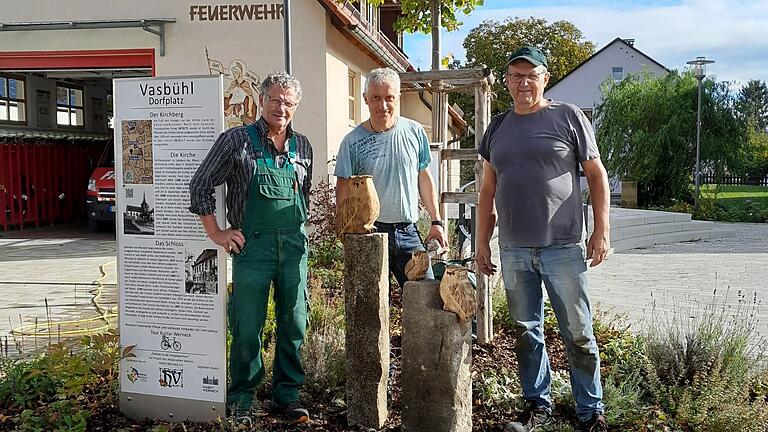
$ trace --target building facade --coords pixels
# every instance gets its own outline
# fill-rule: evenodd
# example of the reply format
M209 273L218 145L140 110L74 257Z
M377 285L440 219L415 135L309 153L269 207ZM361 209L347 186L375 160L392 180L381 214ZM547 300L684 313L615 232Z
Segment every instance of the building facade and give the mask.
M70 0L64 8L58 0L32 0L5 4L0 24L0 85L0 144L58 143L67 152L78 151L91 162L98 154L112 134L110 122L113 98L111 80L120 77L224 74L225 127L249 123L260 116L258 83L270 72L285 69L283 1L251 3L239 1L207 3L190 0L113 2ZM391 28L401 11L398 1L388 0L380 7L373 7L365 1L302 0L290 2L292 73L301 80L304 96L294 118L294 127L308 136L315 150L314 185L326 180L333 184L333 162L343 136L369 115L362 96L367 73L374 68L388 66L400 72L413 69L402 49L402 37ZM34 161L19 168L14 155L0 153L0 190L0 204L20 214L18 192L23 186L12 180L19 171L32 168ZM431 94L414 92L402 94L401 114L421 122L431 132ZM449 136L466 131L466 125L452 110ZM71 173L84 188L88 172ZM452 187L457 187L458 169Z

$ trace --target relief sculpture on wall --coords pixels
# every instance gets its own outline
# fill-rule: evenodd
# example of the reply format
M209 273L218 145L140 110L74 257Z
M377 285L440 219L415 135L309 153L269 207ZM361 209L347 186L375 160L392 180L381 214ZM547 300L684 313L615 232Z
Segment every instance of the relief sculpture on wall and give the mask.
M253 123L260 116L260 109L258 101L260 78L254 72L249 71L244 61L239 59L233 59L226 68L223 62L210 58L206 47L206 57L210 75L217 73L224 75L224 103L225 129Z

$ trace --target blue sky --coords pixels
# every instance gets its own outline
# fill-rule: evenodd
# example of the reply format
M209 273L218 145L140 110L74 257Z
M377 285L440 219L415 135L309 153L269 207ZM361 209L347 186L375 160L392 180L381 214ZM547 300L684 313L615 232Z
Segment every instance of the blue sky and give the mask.
M442 33L442 56L452 53L456 59L466 59L462 44L466 34L484 20L502 20L507 17L539 17L549 21L566 20L575 24L589 41L594 42L598 50L616 37L635 38L635 47L670 69L684 69L686 61L701 55L717 61L708 67L708 75L714 75L717 80L735 81L736 87L750 79L768 80L768 0L685 0L679 1L657 0L642 1L638 0L485 0L485 4L469 16L459 18L464 23L458 31ZM424 70L431 66L431 35L405 35L404 48L412 64Z

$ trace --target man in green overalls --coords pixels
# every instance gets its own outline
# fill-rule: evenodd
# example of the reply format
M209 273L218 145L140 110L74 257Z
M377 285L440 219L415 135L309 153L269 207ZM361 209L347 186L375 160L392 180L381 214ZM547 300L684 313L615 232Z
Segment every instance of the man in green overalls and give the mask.
M289 421L300 423L309 421L309 414L298 401L299 387L305 382L300 352L307 325L307 265L308 243L304 223L307 218L307 206L312 174L312 149L307 137L292 130L291 120L301 98L301 88L298 79L284 73L275 73L267 76L261 84L259 100L263 116L253 124L230 129L222 133L190 182L191 211L199 215L209 238L233 256L233 288L229 326L233 337L230 355L230 381L227 392L227 403L235 416L247 413L253 401L255 388L265 374L262 356L262 335L266 317L270 285L274 286L274 293L277 336L273 372L272 412L281 414ZM221 230L213 214L215 209L214 186L227 184L227 219L231 228Z

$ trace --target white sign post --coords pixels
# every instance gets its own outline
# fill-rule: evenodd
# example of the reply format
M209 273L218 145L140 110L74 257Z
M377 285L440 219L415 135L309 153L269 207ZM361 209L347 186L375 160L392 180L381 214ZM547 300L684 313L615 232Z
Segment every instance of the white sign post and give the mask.
M152 418L170 421L207 420L225 416L226 382L226 257L223 251L208 239L197 216L189 211L189 181L223 128L223 83L220 76L114 79L115 166L117 207L116 220L118 259L120 345L125 348L133 345L132 355L120 362L120 410L132 418ZM217 190L217 216L220 225L224 225L223 190Z

